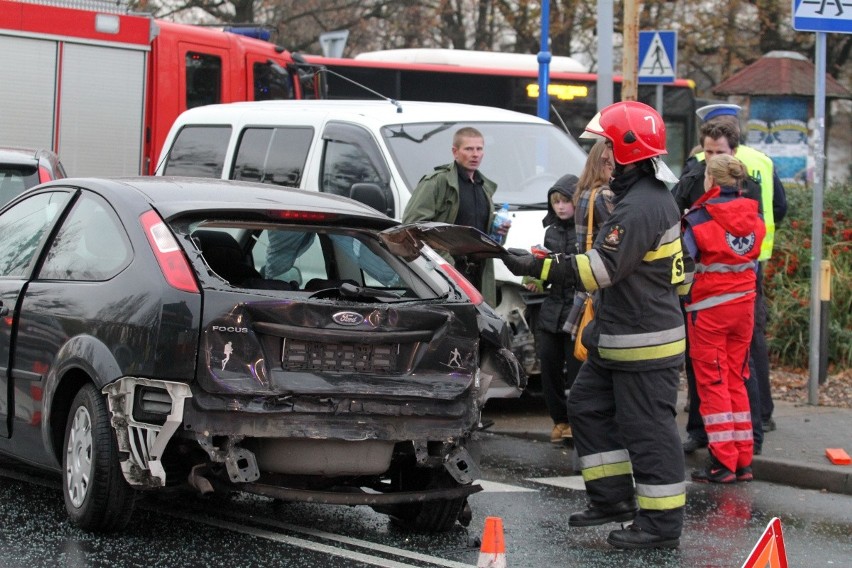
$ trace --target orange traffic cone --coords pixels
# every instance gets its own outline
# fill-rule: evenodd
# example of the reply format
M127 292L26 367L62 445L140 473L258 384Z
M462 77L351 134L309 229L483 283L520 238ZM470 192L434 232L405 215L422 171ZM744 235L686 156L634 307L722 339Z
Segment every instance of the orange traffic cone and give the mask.
M506 561L502 519L499 517L486 517L485 524L477 568L506 568Z

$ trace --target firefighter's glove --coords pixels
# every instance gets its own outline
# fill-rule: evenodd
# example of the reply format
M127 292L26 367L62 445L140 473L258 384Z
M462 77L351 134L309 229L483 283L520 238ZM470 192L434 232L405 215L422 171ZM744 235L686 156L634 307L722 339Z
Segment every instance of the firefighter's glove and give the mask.
M544 259L538 259L529 252L525 250L512 248L507 253L500 256L500 258L509 270L516 276L531 276L538 279L540 275L544 261Z
M545 264L542 269L541 278L553 283L558 283L565 287L574 288L577 283L577 267L574 255L555 254Z

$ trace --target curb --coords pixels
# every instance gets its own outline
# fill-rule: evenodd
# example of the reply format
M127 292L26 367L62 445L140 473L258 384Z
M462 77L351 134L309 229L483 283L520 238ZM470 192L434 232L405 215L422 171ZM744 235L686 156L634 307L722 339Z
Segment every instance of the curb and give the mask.
M840 471L833 466L823 466L807 464L788 460L767 458L762 456L754 456L752 466L756 480L774 483L781 485L847 495L852 495L852 467L846 471ZM540 431L514 431L502 429L486 429L490 433L550 443L549 435ZM700 467L704 462L705 453L697 453L685 456L686 466Z
M852 470L845 472L827 466L805 465L787 460L773 459L761 459L761 456L754 456L752 466L756 480L773 482L778 484L848 495L852 495Z

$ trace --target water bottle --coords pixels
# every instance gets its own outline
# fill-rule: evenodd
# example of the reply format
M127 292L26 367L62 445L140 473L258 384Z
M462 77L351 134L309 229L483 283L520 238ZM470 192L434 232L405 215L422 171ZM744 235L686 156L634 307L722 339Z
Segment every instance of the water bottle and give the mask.
M510 220L509 211L509 203L503 203L501 208L495 215L490 234L491 239L501 245L505 243L505 235L499 233L498 230L506 222Z

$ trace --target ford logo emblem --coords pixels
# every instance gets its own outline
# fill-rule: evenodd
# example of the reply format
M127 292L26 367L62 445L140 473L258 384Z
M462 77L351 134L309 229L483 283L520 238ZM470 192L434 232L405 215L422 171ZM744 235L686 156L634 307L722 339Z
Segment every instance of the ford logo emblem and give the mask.
M334 313L331 319L339 325L352 326L361 324L365 318L361 315L357 313L349 311Z

